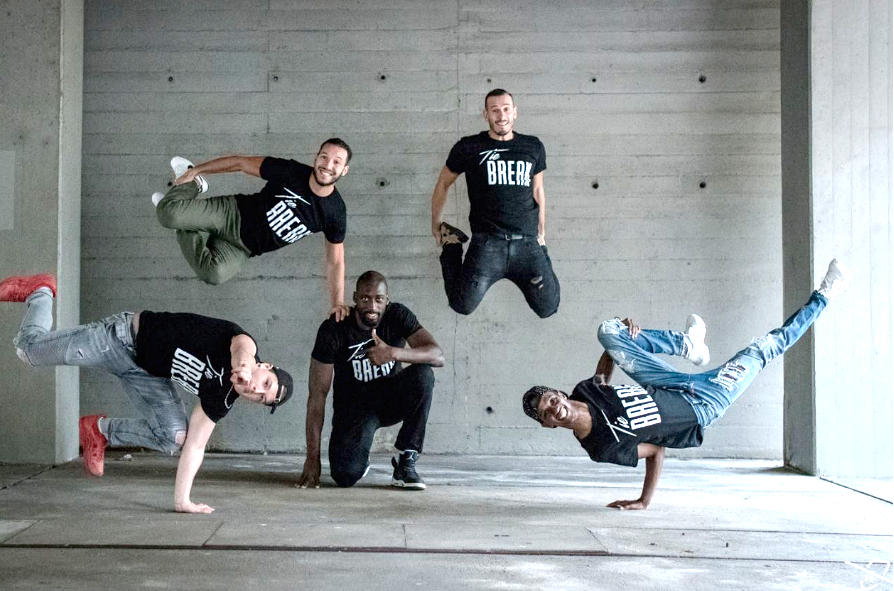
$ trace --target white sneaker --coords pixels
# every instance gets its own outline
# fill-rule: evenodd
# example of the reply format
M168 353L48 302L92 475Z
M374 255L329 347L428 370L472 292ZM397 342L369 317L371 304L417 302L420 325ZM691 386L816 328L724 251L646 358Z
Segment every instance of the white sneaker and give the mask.
M180 156L176 156L171 159L170 164L173 170L175 179L181 176L190 168L194 166L192 162ZM198 184L200 193L204 193L208 191L208 182L201 176L196 176L194 181Z
M710 353L708 347L705 342L706 330L706 325L703 319L699 316L695 314L691 314L687 320L685 336L689 339L690 346L686 358L692 362L695 366L703 366L708 364L710 360Z
M829 300L834 299L846 291L850 284L852 274L849 268L843 264L839 263L836 258L829 263L828 269L817 290L821 294Z
M160 192L156 192L152 194L151 198L153 205L153 206L157 207L158 203L164 198L164 193Z

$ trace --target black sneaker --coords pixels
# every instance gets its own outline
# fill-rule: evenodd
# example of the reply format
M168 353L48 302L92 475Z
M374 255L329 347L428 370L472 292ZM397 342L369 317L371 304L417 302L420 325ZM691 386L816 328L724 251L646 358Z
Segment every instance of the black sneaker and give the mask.
M397 487L415 490L424 490L426 486L423 480L417 473L415 469L415 463L418 456L418 452L412 450L401 453L399 461L393 457L391 461L394 468L392 479L392 486Z
M469 240L468 236L459 229L445 222L441 222L440 229L443 245L456 243L463 244ZM456 240L450 239L454 236Z

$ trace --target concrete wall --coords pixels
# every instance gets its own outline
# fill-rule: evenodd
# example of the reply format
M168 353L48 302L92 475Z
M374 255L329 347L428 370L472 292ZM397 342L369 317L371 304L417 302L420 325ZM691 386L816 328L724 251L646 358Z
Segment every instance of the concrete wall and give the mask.
M833 304L809 337L786 357L785 458L788 463L809 472L834 477L892 477L894 361L892 322L892 268L894 264L894 209L892 199L892 3L872 0L845 3L828 0L785 3L782 13L783 188L786 197L783 209L786 306L793 307L822 275L829 260L835 255L852 267L855 277L852 291Z
M321 235L255 260L235 279L217 288L199 283L182 260L172 233L158 226L148 196L169 182L168 158L177 153L199 161L228 153L275 154L308 160L325 137L339 134L356 149L350 174L338 184L349 208L348 283L370 267L390 276L393 298L410 306L447 351L448 366L440 370L426 448L430 452L509 453L582 453L569 436L537 428L520 410L520 393L537 382L567 389L591 374L601 350L594 337L599 320L630 315L649 327L681 328L688 313L696 310L706 318L715 359L719 362L782 320L780 230L779 6L776 1L689 0L630 4L625 1L584 2L440 1L357 2L204 0L197 2L88 0L84 112L83 317L90 320L127 308L183 310L222 316L237 321L259 339L263 355L288 367L303 382L316 329L326 310ZM519 110L518 132L540 135L547 148L548 243L564 294L558 315L539 321L512 284L498 283L472 317L458 317L448 309L429 227L430 193L450 146L461 136L484 129L480 114L485 92L498 85L515 93ZM678 455L780 457L782 441L782 364L773 365L710 432L704 447ZM304 396L272 417L244 404L222 423L212 444L225 449L303 450ZM113 378L83 372L83 411L131 412ZM262 184L245 177L212 177L211 195L257 190ZM447 209L448 219L468 229L466 187L461 179ZM382 434L379 449L388 449L394 430Z
M0 108L0 240L0 276L49 272L58 276L57 323L62 328L79 323L81 154L83 3L79 0L37 2L3 2L0 11ZM59 463L77 457L78 373L77 368L30 368L18 360L10 343L17 332L25 306L19 304L0 304L0 371L4 376L4 385L0 390L0 461Z

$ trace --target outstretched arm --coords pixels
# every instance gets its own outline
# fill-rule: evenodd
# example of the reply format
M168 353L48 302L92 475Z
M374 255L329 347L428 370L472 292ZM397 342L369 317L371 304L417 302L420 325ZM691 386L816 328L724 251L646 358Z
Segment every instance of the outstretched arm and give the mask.
M194 180L196 176L222 173L241 172L253 176L260 177L260 168L265 156L242 156L236 155L218 158L195 166L189 169L174 181L174 185L180 185Z
M441 245L440 225L442 221L442 216L448 195L449 189L456 180L459 175L450 170L447 166L443 166L433 192L432 199L432 213L431 217L432 227L432 233L438 245Z
M376 345L366 350L367 358L375 365L379 366L391 361L414 364L426 364L436 367L442 367L444 363L444 356L442 350L433 337L426 329L421 328L407 338L408 347L392 347L379 338L374 328L371 334Z
M195 475L203 462L205 447L216 425L205 413L198 403L194 409L189 422L189 426L186 439L182 448L175 480L175 500L174 507L176 512L189 513L210 513L215 510L211 507L202 503L193 503L190 499L191 490Z
M535 174L532 180L532 186L534 199L538 204L539 208L538 219L538 242L541 246L545 244L545 220L546 214L545 191L543 184L543 172Z
M641 510L646 509L649 505L656 488L661 475L665 453L665 448L648 443L641 443L637 445L638 457L646 459L646 471L643 488L640 498L635 500L620 500L612 502L607 506L626 510Z
M312 358L310 363L309 384L306 418L306 458L302 473L297 484L301 488L319 488L321 471L320 450L321 433L324 422L326 400L333 378L333 364L322 363Z
M344 247L343 243L332 243L325 241L326 263L326 273L328 286L330 294L330 308L328 316L335 314L335 321L341 321L349 314L349 308L344 303L344 284L345 270Z

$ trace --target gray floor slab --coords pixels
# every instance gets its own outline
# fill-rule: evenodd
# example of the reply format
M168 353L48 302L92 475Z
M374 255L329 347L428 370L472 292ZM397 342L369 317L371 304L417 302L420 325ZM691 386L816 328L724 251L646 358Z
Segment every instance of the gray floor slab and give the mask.
M767 462L669 460L652 504L647 511L620 511L604 506L612 500L637 497L642 485L642 471L599 465L582 458L426 456L418 463L429 489L415 492L391 488L389 456L373 455L370 474L351 489L336 488L327 477L321 489L295 488L303 457L208 454L194 485L192 500L213 505L214 514L189 516L172 512L174 477L178 458L137 453L131 462L108 461L103 479L85 477L78 461L36 473L0 491L0 589L17 589L295 589L309 586L320 590L420 588L439 589L663 589L859 589L891 555L892 504L820 479L792 473Z
M278 521L273 523L259 522L231 521L227 520L207 542L207 546L236 546L310 548L352 548L401 549L406 548L406 537L403 526L372 523L342 523L284 522Z
M590 531L583 527L568 526L558 527L552 526L493 523L479 524L449 524L407 525L407 548L425 550L468 550L488 552L495 551L538 552L571 552L606 553L606 548Z
M132 519L106 518L99 513L91 517L44 520L5 540L4 545L106 545L197 546L201 546L220 525L220 521L171 519L164 516Z
M639 530L615 528L599 528L591 530L611 554L646 555L678 557L782 560L795 561L807 560L820 561L879 561L890 560L893 548L891 536L880 536L777 532L724 531L689 529L661 529Z
M491 590L598 591L679 591L755 590L764 591L821 590L859 590L866 574L844 563L795 563L774 561L609 557L594 557L356 553L215 551L186 554L180 550L147 551L102 549L0 549L0 580L16 591L63 589L70 591L172 589L227 591L293 591L300 588L322 591L421 589L444 591ZM874 591L886 591L880 585Z
M0 463L0 489L4 488L27 478L31 477L51 468L53 466L40 464L6 464Z
M828 478L829 481L834 483L890 502L894 502L894 481L887 479L849 478Z
M22 531L34 525L37 521L27 520L0 520L0 543L8 539Z

